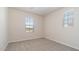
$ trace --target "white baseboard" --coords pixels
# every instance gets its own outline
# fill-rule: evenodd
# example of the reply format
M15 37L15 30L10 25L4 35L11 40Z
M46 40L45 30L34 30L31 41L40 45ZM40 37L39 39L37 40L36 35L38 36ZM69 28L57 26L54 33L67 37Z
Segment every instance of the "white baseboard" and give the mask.
M66 43L60 41L54 40L55 38L43 37L38 38L28 39L27 40L31 40L36 39L45 38L56 42L62 44L73 48L79 50L79 48ZM27 39L22 39L24 40L15 41L9 42L9 43L22 41L26 40Z
M56 42L64 45L68 46L77 50L79 50L79 48L75 47L72 46L63 42L55 40L51 40L54 38L50 38L46 37L45 38Z
M24 39L13 41L8 42L10 43L17 42L29 40L37 39L44 38L42 37L37 37L39 38L28 39Z

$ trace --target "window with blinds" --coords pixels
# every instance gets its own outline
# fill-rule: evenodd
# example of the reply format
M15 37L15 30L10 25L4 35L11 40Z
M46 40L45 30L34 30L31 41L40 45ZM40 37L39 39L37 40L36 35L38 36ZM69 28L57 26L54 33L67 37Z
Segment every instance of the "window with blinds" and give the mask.
M73 26L74 14L74 13L73 9L66 9L64 12L64 27Z
M28 32L33 32L34 30L34 22L32 17L31 16L27 16L25 20L26 20L25 23L25 31Z

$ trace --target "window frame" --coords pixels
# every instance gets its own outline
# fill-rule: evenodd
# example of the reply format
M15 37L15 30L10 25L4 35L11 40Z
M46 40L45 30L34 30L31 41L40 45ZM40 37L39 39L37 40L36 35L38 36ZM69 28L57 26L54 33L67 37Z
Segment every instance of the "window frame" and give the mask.
M64 19L63 23L64 27L66 27L73 26L74 16L74 9L72 8L67 8L69 9L65 9L64 14Z
M32 16L27 16L25 19L25 31L28 32L34 32L34 20ZM27 29L27 27L28 27L28 28ZM31 27L33 28L30 28Z

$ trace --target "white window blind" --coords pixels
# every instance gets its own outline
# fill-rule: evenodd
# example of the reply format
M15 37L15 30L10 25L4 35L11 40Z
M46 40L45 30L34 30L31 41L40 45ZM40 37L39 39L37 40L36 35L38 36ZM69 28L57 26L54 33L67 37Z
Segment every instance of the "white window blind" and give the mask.
M32 17L31 16L27 16L26 19L25 24L25 28L26 32L33 32L34 30L34 22Z
M66 9L64 12L64 27L73 26L74 14L74 13L73 9Z

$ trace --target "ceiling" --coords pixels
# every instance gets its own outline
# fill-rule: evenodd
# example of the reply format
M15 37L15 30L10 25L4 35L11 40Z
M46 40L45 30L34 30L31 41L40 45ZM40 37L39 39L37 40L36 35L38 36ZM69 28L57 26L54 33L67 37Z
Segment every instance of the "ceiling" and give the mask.
M19 10L29 12L33 13L44 16L45 15L54 11L60 8L61 7L13 7Z

